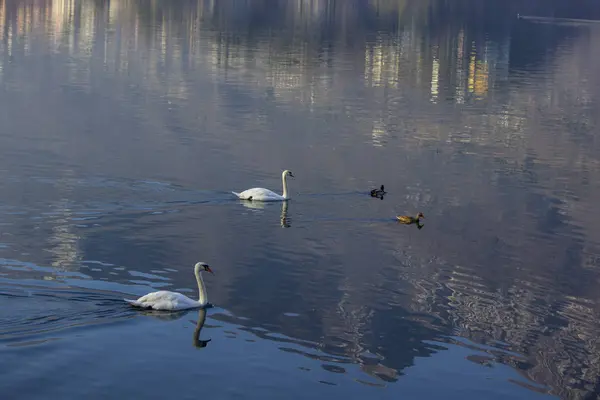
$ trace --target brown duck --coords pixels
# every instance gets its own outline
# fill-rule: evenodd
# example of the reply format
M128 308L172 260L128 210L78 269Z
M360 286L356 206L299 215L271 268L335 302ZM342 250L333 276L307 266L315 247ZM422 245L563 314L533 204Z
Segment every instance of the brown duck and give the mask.
M419 212L416 217L407 216L401 215L403 216L398 216L396 217L398 221L404 224L419 224L421 219L425 218L423 214L424 213Z

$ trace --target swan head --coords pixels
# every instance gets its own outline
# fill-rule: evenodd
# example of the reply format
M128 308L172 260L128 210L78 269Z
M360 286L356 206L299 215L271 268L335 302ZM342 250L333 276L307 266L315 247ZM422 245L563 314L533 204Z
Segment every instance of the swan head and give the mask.
M295 178L295 177L292 172L293 171L288 170L284 170L282 174L285 178L285 176L291 176L289 177Z
M195 272L203 272L205 271L214 274L210 267L207 263L203 262L199 262L195 264Z

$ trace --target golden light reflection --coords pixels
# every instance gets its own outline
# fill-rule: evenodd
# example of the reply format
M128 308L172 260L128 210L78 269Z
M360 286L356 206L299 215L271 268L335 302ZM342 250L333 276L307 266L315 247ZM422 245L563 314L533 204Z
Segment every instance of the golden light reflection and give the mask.
M470 93L474 92L475 88L475 76L476 56L474 50L469 57L468 78L468 89Z
M487 60L478 60L476 54L475 45L474 43L470 58L469 63L468 88L470 92L480 97L486 96L488 92L489 72L489 66Z
M255 52L249 53L243 43L230 36L203 29L202 26L222 23L214 18L220 7L215 2L199 0L191 9L187 18L174 25L161 11L163 4L151 0L147 9L139 9L137 3L119 1L100 4L89 1L56 0L35 2L32 6L17 6L13 17L8 16L7 3L2 1L0 10L2 34L6 36L5 51L10 55L15 42L14 35L25 38L19 45L29 52L33 36L25 33L42 28L53 41L55 51L69 53L78 64L70 66L73 84L84 85L90 79L85 70L95 57L101 56L111 72L123 74L140 64L144 64L148 82L167 96L182 100L189 99L188 86L183 71L211 66L213 77L225 76L241 80L249 73L263 75L254 77L256 81L271 86L276 97L290 101L295 98L310 99L311 108L328 99L318 97L326 94L327 90L315 90L310 94L292 94L316 82L314 68L308 68L312 47L305 41L295 41L287 52L278 51L275 36L270 42L258 41ZM485 97L489 90L491 72L488 60L478 58L478 50L474 41L468 61L464 59L465 33L462 29L457 31L454 40L424 46L419 31L410 25L393 36L379 34L374 40L365 43L364 51L363 78L366 85L373 88L398 87L401 82L419 86L428 81L431 102L437 102L446 88L454 88L450 97L460 104L466 101L465 93L472 93L478 98ZM296 1L297 12L286 14L300 29L313 29L319 22L319 16L326 12L332 12L325 1ZM383 1L372 1L372 5L378 9L397 13L401 21L406 5ZM169 78L159 76L161 67L169 64ZM468 72L463 84L463 62ZM333 57L346 57L343 53Z

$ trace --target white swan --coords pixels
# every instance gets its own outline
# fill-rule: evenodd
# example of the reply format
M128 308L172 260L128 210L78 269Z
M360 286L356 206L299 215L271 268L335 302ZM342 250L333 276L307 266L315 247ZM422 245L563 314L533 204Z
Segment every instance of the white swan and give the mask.
M248 189L240 193L231 192L239 198L243 200L262 201L284 201L290 198L288 194L287 183L286 179L288 175L293 178L295 177L292 172L288 170L284 170L282 173L283 195L280 195L270 190L263 188L254 188Z
M198 285L199 295L199 299L196 301L180 293L167 291L159 291L150 293L135 300L123 299L133 306L148 309L173 311L204 307L208 304L207 299L207 294L203 279L202 280L201 272L205 271L213 273L208 264L201 262L195 263L194 272Z

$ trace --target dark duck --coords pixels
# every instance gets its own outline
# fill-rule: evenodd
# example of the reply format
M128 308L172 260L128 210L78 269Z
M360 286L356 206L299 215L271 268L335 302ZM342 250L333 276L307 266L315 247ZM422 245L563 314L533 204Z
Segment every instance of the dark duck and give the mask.
M376 197L382 199L383 199L383 197L386 193L384 189L384 185L381 185L379 189L372 189L370 193L371 198L372 197Z

